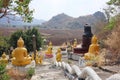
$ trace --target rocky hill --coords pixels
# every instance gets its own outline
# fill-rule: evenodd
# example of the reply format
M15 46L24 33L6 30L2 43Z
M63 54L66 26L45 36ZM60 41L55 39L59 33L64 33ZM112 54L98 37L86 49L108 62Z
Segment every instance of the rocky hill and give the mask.
M90 24L88 25L94 26L98 23L106 23L106 19L104 13L103 13L99 11L97 12L94 13L94 14L83 16L77 17L79 18L74 18L67 15L63 13L62 14L58 14L57 16L52 17L52 19L48 20L50 21L44 22L41 26L42 28L53 29L79 29L84 28L82 27L86 24Z

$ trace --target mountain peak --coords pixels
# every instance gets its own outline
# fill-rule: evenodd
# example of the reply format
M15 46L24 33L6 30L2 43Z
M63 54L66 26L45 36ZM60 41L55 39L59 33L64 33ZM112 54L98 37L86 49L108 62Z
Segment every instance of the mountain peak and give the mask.
M104 23L103 22L105 21L103 20L107 20L106 19L103 13L99 11L95 13L90 15L83 16L77 17L79 18L74 18L69 16L64 13L59 14L53 17L51 17L53 18L43 24L40 26L44 28L57 29L79 29L83 28L83 26L87 23L93 26L98 22Z
M53 16L51 20L59 20L64 19L68 19L73 18L64 13L60 13L62 14L59 14L55 16Z

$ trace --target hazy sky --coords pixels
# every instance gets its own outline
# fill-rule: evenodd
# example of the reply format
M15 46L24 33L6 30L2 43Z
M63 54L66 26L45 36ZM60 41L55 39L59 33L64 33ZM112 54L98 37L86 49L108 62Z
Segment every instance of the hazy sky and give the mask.
M106 7L106 2L110 0L32 0L31 4L30 5L31 9L35 9L34 16L36 19L41 19L48 20L52 18L52 17L58 15L56 14L64 13L70 16L74 17L78 17L80 16L92 14L97 11L102 11L102 9Z

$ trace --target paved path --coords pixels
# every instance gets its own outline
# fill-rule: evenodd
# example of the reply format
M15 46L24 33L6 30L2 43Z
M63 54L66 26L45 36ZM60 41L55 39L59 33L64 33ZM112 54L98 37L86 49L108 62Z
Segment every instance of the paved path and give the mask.
M67 80L69 79L65 77L62 69L58 68L60 69L56 68L54 68L52 67L53 61L52 57L51 59L44 59L45 65L38 65L36 68L36 73L32 78L31 80ZM112 73L111 73L103 71L97 67L92 67L95 71L100 77L102 80L107 80L105 79L109 77L114 74ZM67 55L63 55L62 61L67 62L71 62L71 65L74 65L72 64L79 66L78 63L78 61L69 60L67 59ZM117 70L119 70L120 73L120 68L118 69L118 67L112 66L114 67L110 66L112 67L108 66L104 66L102 67L111 70L109 69L114 70L119 69ZM55 53L58 48L59 47L55 47L54 49L53 47L53 53ZM82 68L81 69L82 71Z
M31 80L67 80L69 79L65 77L63 73L63 70L59 68L54 67L52 64L53 63L48 63L52 61L52 59L48 59L44 60L44 65L40 65L36 66L35 72L36 71L34 76L33 76Z

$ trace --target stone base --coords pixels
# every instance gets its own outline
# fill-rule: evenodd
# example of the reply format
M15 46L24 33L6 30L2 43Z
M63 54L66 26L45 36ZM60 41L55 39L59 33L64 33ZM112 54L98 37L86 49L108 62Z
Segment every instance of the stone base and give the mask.
M65 55L67 54L67 50L65 51L61 51L62 54Z
M69 53L68 54L68 59L78 60L76 61L80 60L78 59L84 55L82 54L78 54L71 52Z
M13 69L11 68L16 69L22 72L26 72L29 68L35 68L35 61L33 61L35 60L31 61L31 64L24 66L15 66L11 64L8 65L7 64L6 69Z

